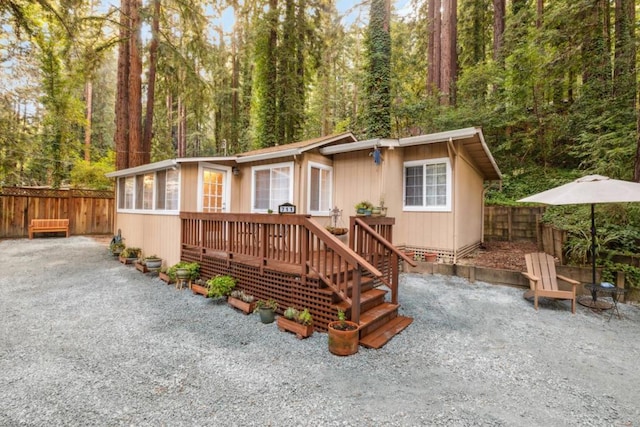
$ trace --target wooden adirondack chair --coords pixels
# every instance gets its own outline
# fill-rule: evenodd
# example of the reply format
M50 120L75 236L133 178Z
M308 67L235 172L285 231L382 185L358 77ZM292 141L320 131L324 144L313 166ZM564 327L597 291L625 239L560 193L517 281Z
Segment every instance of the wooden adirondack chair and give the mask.
M534 253L524 255L527 267L527 272L521 273L529 280L530 286L530 290L525 293L525 298L534 297L534 308L538 310L538 298L542 297L560 299L571 300L572 304L572 313L575 314L576 306L576 286L581 282L559 275L557 275L553 256L543 253ZM568 283L573 286L571 291L560 290L558 287L558 279Z

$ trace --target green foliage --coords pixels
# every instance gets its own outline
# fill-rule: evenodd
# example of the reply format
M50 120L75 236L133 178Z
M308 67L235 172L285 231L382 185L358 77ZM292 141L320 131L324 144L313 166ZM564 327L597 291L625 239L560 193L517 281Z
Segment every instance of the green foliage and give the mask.
M520 199L572 181L583 175L580 171L573 170L551 169L552 168L544 169L536 165L521 165L520 167L514 168L509 172L503 173L503 180L500 186L492 186L487 190L485 202L489 205L521 206L522 204L516 201ZM553 209L547 210L547 212L552 213Z
M256 303L255 312L257 312L261 309L267 309L275 311L278 307L278 305L276 301L272 299L267 299L269 300L258 300Z
M114 171L115 167L115 153L110 150L107 156L94 163L90 163L84 160L77 160L71 172L71 184L77 188L86 188L100 190L109 190L113 188L113 181L105 176L106 173Z
M128 259L135 258L139 258L141 254L141 249L136 247L125 247L122 251L120 255L124 258L130 258Z
M208 296L211 298L216 298L226 296L228 296L236 285L236 281L233 277L226 275L219 275L213 278L212 278L207 281L208 289Z
M367 106L365 113L366 135L371 138L386 138L391 136L391 93L390 89L391 75L391 41L390 30L387 23L390 21L385 4L386 0L372 0L370 8L369 23L369 29L366 40L368 65L365 83L367 92Z
M640 268L624 263L614 262L606 258L602 264L603 268L602 273L602 280L612 283L615 282L616 273L620 272L624 273L625 282L625 286L636 288L640 288Z
M295 320L299 314L298 310L293 307L289 307L283 312L284 317L290 320Z
M314 324L313 323L313 318L311 314L307 308L306 307L303 311L298 314L297 319L298 323L299 323L306 326Z

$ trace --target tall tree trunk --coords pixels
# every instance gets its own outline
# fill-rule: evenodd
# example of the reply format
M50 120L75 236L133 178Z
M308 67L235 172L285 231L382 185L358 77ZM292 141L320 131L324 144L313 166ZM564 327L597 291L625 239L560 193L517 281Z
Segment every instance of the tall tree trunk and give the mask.
M446 105L455 105L455 83L457 71L457 46L456 42L457 38L457 0L442 0L442 14L441 57L441 75L440 80L441 104Z
M151 144L153 133L153 120L154 112L155 90L157 56L159 31L160 7L160 0L154 0L153 5L152 38L149 50L149 71L148 78L147 99L145 115L144 130L142 142L142 148L146 164L150 161Z
M85 85L86 112L85 133L84 140L84 160L89 163L91 159L90 153L91 145L92 121L92 83L90 79Z
M128 84L129 70L129 40L131 32L129 4L129 0L121 0L120 22L118 60L117 73L117 90L115 114L116 120L116 129L114 134L116 154L116 170L125 169L129 167L129 134L128 130L129 116L129 88Z
M428 7L428 25L427 68L427 89L433 94L438 94L440 87L440 73L441 69L440 65L441 53L441 0L429 0Z
M493 58L496 63L502 63L503 60L501 52L503 43L503 39L505 27L506 4L505 0L493 0L494 11L493 30Z
M141 104L141 81L142 63L140 53L140 37L141 19L139 14L140 4L140 0L131 0L130 10L131 22L131 30L129 42L129 139L129 167L134 167L148 163L142 144L141 131L142 105Z

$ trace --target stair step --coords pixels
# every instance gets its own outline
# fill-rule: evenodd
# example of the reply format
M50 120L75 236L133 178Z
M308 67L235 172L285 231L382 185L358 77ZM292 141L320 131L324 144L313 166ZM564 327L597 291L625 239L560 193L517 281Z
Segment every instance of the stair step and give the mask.
M360 336L365 337L380 327L389 322L397 316L397 310L400 305L384 302L360 314Z
M380 327L364 337L365 338L360 339L359 344L367 348L379 349L408 326L412 323L413 319L405 316L397 316L389 322Z
M382 298L381 302L383 303L384 295L388 292L380 289L375 288L364 291L361 295L360 303L361 307L365 307L373 300ZM350 310L350 306L347 302L343 301L334 306L337 310L341 310L346 313ZM366 311L364 308L362 311Z

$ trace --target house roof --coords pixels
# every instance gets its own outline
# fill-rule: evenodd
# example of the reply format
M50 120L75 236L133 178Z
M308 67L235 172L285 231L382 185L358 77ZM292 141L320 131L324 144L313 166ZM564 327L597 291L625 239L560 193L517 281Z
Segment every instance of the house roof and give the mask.
M451 141L460 141L470 155L474 160L486 180L502 180L501 173L484 139L481 128L470 127L461 129L398 139L374 139L324 147L320 149L321 154L328 155L370 149L377 147L385 147L389 148L414 146Z
M331 135L283 145L269 147L238 154L236 159L237 163L245 163L255 161L274 159L279 158L302 154L303 152L331 144L340 144L346 142L353 142L357 141L354 135L350 132L347 132L339 134Z
M215 163L224 163L228 162L243 163L281 158L298 155L310 150L318 148L321 154L328 155L371 149L377 147L395 148L451 141L459 141L471 155L486 180L502 180L501 173L485 142L481 128L470 127L461 129L398 139L374 139L358 141L351 132L321 137L279 146L275 146L247 152L232 156L185 158L171 159L117 171L106 174L107 177L118 177L170 168L175 167L182 163L206 162Z
M130 168L128 168L112 172L106 174L107 177L114 177L127 176L141 173L152 172L159 170L171 168L176 168L178 164L185 163L204 162L215 163L234 162L237 158L234 156L220 156L218 157L201 157L179 158L165 160Z

